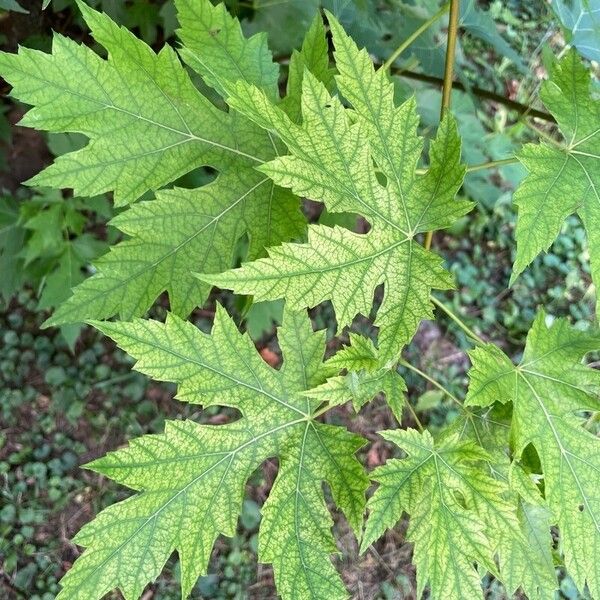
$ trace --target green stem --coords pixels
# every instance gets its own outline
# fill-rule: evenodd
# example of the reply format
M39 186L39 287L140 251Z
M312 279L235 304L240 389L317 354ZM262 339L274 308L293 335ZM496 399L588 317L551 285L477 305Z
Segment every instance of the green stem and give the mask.
M413 407L410 403L408 399L408 398L405 397L405 399L404 403L411 415L419 431L422 433L425 429L416 412Z
M464 408L463 405L457 397L444 386L442 384L435 380L427 374L403 359L400 359L398 364L412 371L430 383L444 393L457 404L462 408Z
M458 30L459 8L460 0L450 0L450 9L448 31L448 36L445 61L444 77L442 93L441 118L450 106L453 81L453 74L455 58L455 53Z
M433 296L431 296L431 302L439 308L452 320L473 340L479 344L484 345L487 343L470 328L449 308L443 303Z
M475 165L467 166L466 173L474 172L482 170L495 168L517 163L520 161L515 157L511 157L509 158L490 161L483 163Z
M389 69L394 62L414 41L434 23L446 13L450 7L450 3L448 2L436 13L426 21L409 36L393 53L382 66L383 70Z
M452 90L455 53L458 30L459 6L460 0L450 0L450 8L448 30L448 37L446 51L444 75L442 93L442 100L440 112L440 121L445 113L450 108ZM434 231L430 231L426 233L424 246L426 250L430 250L433 238Z
M311 415L311 419L314 419L322 415L327 412L332 408L333 408L330 404L326 404L323 406Z

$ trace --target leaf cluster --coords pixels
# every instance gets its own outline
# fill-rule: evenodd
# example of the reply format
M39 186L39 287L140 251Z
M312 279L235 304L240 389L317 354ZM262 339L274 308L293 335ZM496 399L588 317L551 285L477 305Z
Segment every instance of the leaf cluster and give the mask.
M157 380L177 383L181 402L235 408L239 417L223 425L204 425L190 419L166 422L164 433L141 437L87 466L134 491L131 497L104 510L78 533L74 541L85 549L63 580L59 599L96 599L118 588L127 599L140 598L174 551L180 560L182 596L187 597L207 567L217 537L234 535L249 477L266 459L278 460L278 473L261 515L258 558L273 565L278 594L287 599L342 599L349 595L330 557L337 552L330 507L334 505L359 540L362 553L405 514L409 517L407 537L413 544L419 596L427 587L434 598L482 598L481 578L489 572L512 594L520 590L530 598L551 598L557 586L555 571L557 556L580 589L600 597L600 506L596 493L600 463L599 440L586 429L590 415L598 411L598 372L583 363L586 353L600 349L600 335L538 313L517 366L497 345L480 342L470 355L469 387L457 420L435 436L421 427L380 432L399 455L368 475L356 455L367 440L321 419L330 409L350 401L357 412L374 397L383 393L395 418L402 422L406 387L397 370L401 355L423 319L433 318L432 292L453 289L454 282L441 257L423 242L428 232L450 227L474 206L460 195L465 173L456 119L447 110L430 141L421 138L415 98L397 104L393 82L349 36L333 13L324 13L332 38L335 69L331 66L325 21L317 13L301 47L290 56L285 97L280 97L280 70L262 33L245 38L238 20L208 0L176 0L181 47L164 46L158 53L107 16L78 1L83 18L108 57L57 34L50 54L28 49L0 56L0 73L13 87L13 96L32 106L22 123L45 131L83 133L90 141L82 148L62 155L29 183L74 190L77 198L112 192L116 206L125 207L110 223L127 236L95 262L96 272L83 282L72 281L80 263L59 259L73 244L64 232L82 233L81 202L47 196L36 214L17 213L8 201L1 205L8 228L0 260L30 264L50 256L71 278L75 292L55 310L45 326L90 322L134 358L137 370ZM593 278L598 281L600 110L587 68L573 50L557 62L540 95L565 140L525 146L518 157L529 173L515 195L518 216L515 278L550 244L566 216L577 212L588 232ZM285 300L278 339L284 364L278 369L267 364L219 303L211 333L202 332L185 318L208 299L213 284L259 301ZM347 345L325 360L326 332L314 331L305 310L330 300L340 332L362 314L377 328L376 341L351 333ZM216 173L212 182L196 188L167 187L183 175L207 167ZM323 204L330 221L308 223L301 208L303 197ZM164 291L172 308L164 323L143 317ZM474 10L462 16L475 29L486 20ZM26 231L30 239L25 254L15 251ZM48 283L48 305L59 303ZM551 526L558 527L558 548L551 537Z

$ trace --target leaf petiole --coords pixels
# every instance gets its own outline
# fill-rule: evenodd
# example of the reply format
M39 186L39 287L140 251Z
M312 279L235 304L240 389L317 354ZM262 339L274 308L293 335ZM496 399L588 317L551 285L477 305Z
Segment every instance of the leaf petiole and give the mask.
M418 28L402 43L400 45L385 62L382 66L383 71L389 69L394 62L411 44L435 22L448 12L450 5L450 1L442 6L438 12L437 12L427 20Z
M436 380L404 359L400 359L398 364L412 371L430 383L445 394L462 409L465 410L465 409L461 401L451 392L444 386ZM406 403L408 404L408 400Z
M444 312L474 341L479 344L484 345L487 343L469 327L449 308L443 303L439 300L433 296L431 296L431 302L439 308Z

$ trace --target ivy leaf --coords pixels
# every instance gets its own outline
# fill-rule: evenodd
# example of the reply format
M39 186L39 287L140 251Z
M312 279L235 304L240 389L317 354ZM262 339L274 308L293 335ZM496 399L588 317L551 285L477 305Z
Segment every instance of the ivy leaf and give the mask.
M586 582L593 597L600 596L600 567L596 558L600 549L600 500L597 493L600 470L600 441L584 429L581 411L599 411L598 391L600 384L600 373L582 364L582 359L587 352L600 348L599 333L582 332L570 326L566 320L556 320L549 328L545 324L545 313L540 311L529 333L522 361L517 367L496 347L487 345L470 352L473 366L470 372L471 381L466 403L470 405L488 406L496 402L513 402L512 434L515 455L518 459L529 444L533 445L540 459L544 480L544 496L552 514L552 522L558 525L567 570L582 591Z
M403 460L393 459L373 471L372 478L380 484L367 505L370 512L361 546L362 552L388 528L393 527L405 511L410 515L407 537L414 545L413 561L417 569L417 596L421 597L425 586L429 584L432 597L456 600L483 598L481 583L482 574L474 567L473 563L499 577L494 560L494 538L489 535L490 519L496 511L509 515L515 509L501 498L506 488L484 472L479 465L490 457L485 451L472 442L460 442L456 436L435 444L428 431L422 433L409 429L381 432L384 437L404 450L408 456ZM514 529L518 527L515 514L510 520Z
M365 441L341 428L319 423L314 416L320 402L306 398L302 392L324 380L322 360L325 344L324 332L313 333L307 315L286 311L279 335L285 365L278 371L268 366L260 357L249 337L240 333L223 308L218 305L212 335L204 334L190 323L170 314L165 324L140 319L132 323L94 323L137 360L136 369L159 380L179 383L178 399L192 403L235 407L242 415L239 420L221 426L201 425L189 420L167 422L164 434L144 436L88 466L139 493L106 509L80 531L74 541L87 548L63 579L59 598L97 600L116 587L129 599L140 598L146 585L155 579L174 550L180 555L183 598L188 596L199 575L205 574L215 540L220 534L233 536L242 505L245 483L255 469L268 458L278 457L280 470L264 508L259 535L259 560L273 563L278 593L284 598L342 599L348 595L328 556L337 550L330 530L333 523L323 497L322 482L327 481L334 500L356 532L361 526L368 480L354 454Z
M96 41L109 52L105 61L89 48L60 35L54 35L52 55L22 47L18 54L0 54L0 73L13 87L12 94L22 102L33 105L20 124L54 132L79 132L90 138L89 144L82 149L59 157L53 164L30 180L30 184L62 188L73 188L78 196L92 196L113 190L116 205L131 203L149 190L155 190L197 167L208 165L222 172L234 173L260 165L274 156L273 144L268 135L239 115L219 110L195 88L173 49L167 45L157 54L129 31L113 22L107 15L98 13L79 0L78 5ZM210 4L209 0L199 0L199 4ZM216 68L223 69L223 64L218 62Z
M416 165L422 150L422 143L416 132L418 121L414 99L399 107L394 106L393 87L384 70L375 71L366 50L359 51L334 18L329 16L336 46L337 86L355 109L350 111L308 72L303 76L302 125L295 124L257 88L239 81L228 103L267 130L276 132L291 152L259 167L278 184L290 188L296 193L325 203L327 211L361 213L373 227L365 236L340 227L310 226L307 244L288 244L269 250L269 257L219 275L200 275L207 281L263 300L283 297L295 308L313 306L325 300L332 300L340 328L348 325L357 314L369 315L374 291L381 282L385 287L385 295L374 323L380 327L379 346L384 359L393 359L412 336L421 319L433 316L429 296L432 288L446 289L452 286L452 278L442 267L440 258L422 247L415 239L419 233L448 226L471 208L471 204L453 199L464 177L464 168L460 163L460 142L454 121L449 115L445 117L430 148L430 168L424 176L416 176ZM374 159L388 183L383 185L373 164Z
M577 213L582 220L587 232L590 252L592 276L597 288L600 283L600 100L592 96L590 76L575 50L571 49L560 62L554 66L550 80L543 84L540 95L549 111L554 115L565 140L563 149L543 143L538 145L527 144L517 157L530 173L514 194L514 201L519 210L516 230L517 252L511 279L511 284L540 252L547 250L558 234L565 218L572 213Z

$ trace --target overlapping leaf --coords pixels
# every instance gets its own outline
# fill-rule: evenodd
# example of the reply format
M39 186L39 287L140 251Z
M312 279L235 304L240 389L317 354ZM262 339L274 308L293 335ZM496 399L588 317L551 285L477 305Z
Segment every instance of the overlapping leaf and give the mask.
M410 520L407 536L414 545L413 561L417 569L417 596L421 597L424 587L429 584L433 598L456 600L483 598L481 579L486 570L500 577L493 558L497 552L502 555L505 549L503 539L521 537L515 506L504 499L507 489L506 485L487 474L484 465L491 458L481 447L470 441L460 441L456 435L435 444L429 432L421 433L410 429L382 432L383 436L403 449L409 455L403 460L393 459L375 470L372 476L380 485L368 503L369 515L361 548L365 549L387 529L394 526L404 513L409 514Z
M542 85L541 97L546 106L555 117L566 143L562 149L545 143L539 145L527 144L517 156L530 173L514 194L514 199L519 211L516 231L517 247L516 259L513 268L513 281L541 251L547 250L558 234L565 217L576 212L582 220L586 229L590 251L592 276L597 288L600 284L600 100L592 97L590 75L575 51L571 49L562 60L554 66L550 80Z
M33 107L23 119L22 124L54 132L81 132L90 138L89 144L81 150L62 155L49 167L30 181L34 184L62 188L74 188L76 195L88 196L114 190L116 205L133 202L146 191L156 189L198 166L211 165L223 172L253 167L272 157L273 150L268 138L246 120L220 110L197 91L172 48L167 45L157 54L130 32L114 23L108 16L95 11L82 2L77 3L96 41L108 49L108 59L104 60L89 48L62 36L55 34L52 55L21 47L19 54L1 54L0 72L13 86L13 95Z
M144 314L161 292L168 290L171 309L180 316L187 316L197 305L202 305L211 287L192 276L192 270L200 268L210 272L219 272L231 266L239 239L246 233L249 237L249 256L261 256L265 245L296 237L304 229L304 221L298 209L298 201L291 193L275 186L264 176L249 170L221 175L211 184L192 190L178 188L158 192L156 200L140 202L110 221L131 238L116 245L96 263L98 272L74 289L74 295L63 304L46 323L50 325L80 321L86 317L103 318L118 314L125 319Z
M94 462L89 467L139 492L134 496L107 509L81 530L74 541L87 548L63 580L59 598L97 600L116 587L128 598L140 598L146 585L155 579L173 550L179 553L183 594L186 598L199 575L205 573L214 542L219 534L234 535L247 478L267 457L279 458L279 473L265 505L259 535L259 560L273 563L278 591L283 598L332 599L348 597L328 556L337 550L330 530L333 523L323 497L322 482L327 481L335 501L355 530L360 530L368 481L354 453L365 441L342 428L324 425L312 417L321 402L305 398L303 391L322 382L328 370L323 368L324 332L314 333L305 314L286 312L279 336L285 363L279 372L265 364L247 335L241 335L224 310L219 306L211 336L202 333L193 325L171 315L166 323L138 320L132 323L104 323L96 325L138 360L136 369L160 380L179 383L178 399L198 404L231 406L241 411L241 419L222 426L200 425L192 421L168 421L164 434L141 437L126 447Z
M220 94L224 95L230 82L240 79L253 83L262 89L274 100L279 97L278 88L279 67L273 60L267 44L266 34L261 32L248 39L244 37L239 22L229 14L224 4L213 6L209 1L199 0L176 0L180 28L177 33L183 44L180 53L186 62L203 77L204 81L216 89Z
M383 360L393 359L412 336L420 320L432 315L429 295L432 288L449 288L453 283L437 256L424 250L415 238L419 233L447 226L470 209L471 204L453 199L465 173L460 161L460 143L453 118L446 116L430 149L430 168L424 176L416 176L416 165L422 150L422 143L416 132L418 120L413 99L399 107L394 106L393 87L383 70L375 71L366 50L359 51L334 18L330 18L336 48L337 86L354 108L349 110L308 72L303 79L302 124L296 124L257 88L239 81L228 102L267 130L276 132L286 144L290 153L261 166L259 170L268 174L277 184L290 188L296 193L324 202L330 212L352 212L363 214L373 228L364 236L339 227L311 226L306 244L288 244L269 250L269 257L219 275L202 275L209 282L263 299L286 298L286 302L297 308L315 305L325 300L332 300L340 327L349 324L356 314L370 314L375 287L383 283L386 291L375 322L380 327L379 344ZM386 180L383 185L372 161L378 165Z
M549 327L545 326L545 314L540 312L528 336L525 352L521 363L516 367L497 347L490 345L474 350L471 354L473 364L467 404L483 406L509 401L513 402L512 433L517 459L529 444L533 445L540 458L544 481L544 496L552 514L552 521L558 525L567 570L582 591L586 582L593 597L600 596L600 568L596 559L600 550L600 499L597 492L600 479L600 441L583 428L582 411L596 411L600 409L598 398L600 373L582 364L581 360L587 352L600 348L600 335L576 330L563 320L558 320Z
M385 394L386 400L397 420L401 421L404 404L404 395L406 388L404 381L395 368L383 365L378 352L370 338L350 333L351 345L345 346L324 363L334 372L347 371L346 375L340 375L330 378L322 384L313 388L306 393L308 397L325 401L332 405L339 405L351 401L356 411L360 410L365 404L381 393Z
M552 540L550 531L551 515L538 489L521 467L510 460L510 427L512 412L510 406L497 405L482 410L463 407L462 413L441 434L440 439L447 439L456 435L460 441L470 441L481 447L489 454L482 467L486 473L505 487L504 499L515 507L521 534L514 535L514 512L490 510L488 514L490 535L497 546L500 574L505 586L511 593L519 589L531 600L553 598L558 585L555 574L552 553Z
M173 50L166 45L158 55L129 32L81 2L80 7L95 39L109 51L109 60L103 60L90 49L57 35L51 55L23 48L18 55L4 54L0 57L0 71L13 85L13 95L34 106L24 119L24 124L52 131L79 131L91 137L86 148L64 155L32 181L40 184L73 188L84 196L114 189L116 204L131 202L146 191L160 187L199 165L209 165L221 171L214 183L201 189L161 191L153 201L145 202L119 215L112 223L132 238L117 246L97 263L97 273L75 289L74 295L47 321L49 325L80 322L88 318L107 318L117 314L126 319L143 314L161 292L168 290L173 311L184 317L205 299L210 287L191 276L191 270L218 271L231 267L235 245L244 234L250 237L249 257L260 257L265 247L301 236L305 222L298 208L298 199L255 170L255 166L277 156L278 148L270 135L237 113L220 110L196 90ZM214 6L207 0L178 0L180 34L186 45L181 54L218 92L240 76L276 97L278 72L262 36L244 39L238 22L221 6ZM328 51L312 46L308 67L319 60L319 52ZM312 37L324 36L323 25Z

